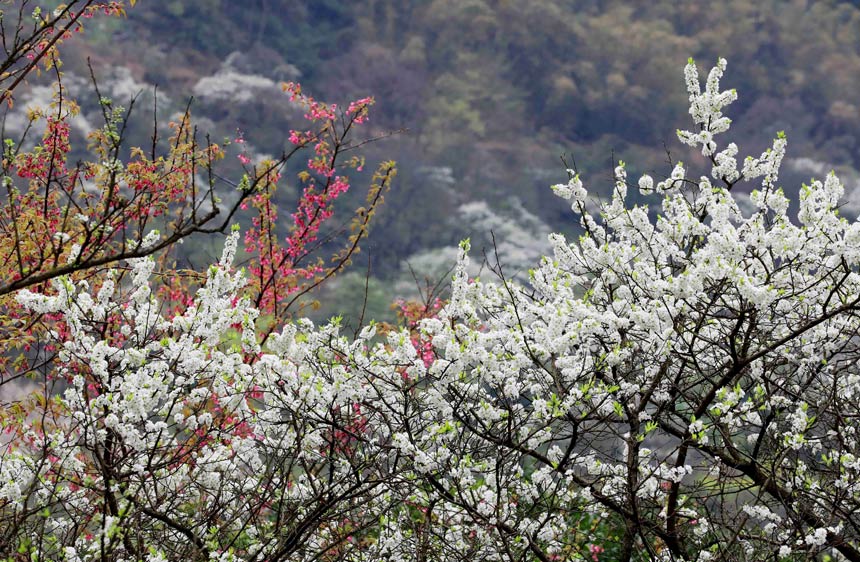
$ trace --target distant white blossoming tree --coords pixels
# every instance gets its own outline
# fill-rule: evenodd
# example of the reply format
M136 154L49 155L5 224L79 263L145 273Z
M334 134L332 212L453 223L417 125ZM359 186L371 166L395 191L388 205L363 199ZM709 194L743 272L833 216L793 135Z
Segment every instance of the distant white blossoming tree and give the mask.
M54 388L24 404L0 457L0 553L40 560L476 560L646 560L663 561L860 560L860 334L860 224L838 216L843 187L834 174L802 188L796 217L788 217L789 202L776 183L787 141L780 134L769 151L737 164L738 146L717 143L731 122L721 112L737 95L718 88L726 62L720 59L702 90L692 60L685 73L695 131L679 131L680 141L699 148L712 165L708 176L696 177L680 162L666 179L639 178L638 190L663 208L629 204L625 166L619 165L611 199L592 204L577 174L554 188L580 218L584 233L575 243L552 234L553 253L534 268L528 287L510 281L499 266L495 283L468 279L468 242L463 245L449 303L415 333L392 331L379 336L372 325L352 339L340 335L336 322L317 329L306 321L291 323L261 343L251 302L238 296L245 276L232 270L235 233L186 313L165 315L148 287L151 258L132 259L132 279L95 288L59 277L48 295L21 291L17 299L34 314L58 314L67 329L55 335L61 356ZM755 182L752 213L741 212L731 192L742 182Z

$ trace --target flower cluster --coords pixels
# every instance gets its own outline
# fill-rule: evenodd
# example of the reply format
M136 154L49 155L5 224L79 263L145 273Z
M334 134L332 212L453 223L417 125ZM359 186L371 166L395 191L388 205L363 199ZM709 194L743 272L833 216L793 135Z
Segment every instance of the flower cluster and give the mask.
M306 109L305 118L313 128L303 131L291 130L289 139L297 151L306 147L312 151L306 169L297 175L301 184L301 196L296 209L291 215L290 232L283 240L279 240L275 231L279 215L273 201L280 177L278 162L264 161L252 171L256 188L250 200L258 215L252 219L252 227L246 231L244 241L247 252L259 258L250 268L252 276L259 280L260 293L256 303L264 313L280 318L284 304L293 302L295 297L331 274L332 270L324 266L322 261L307 259L317 245L323 225L334 215L334 203L351 187L346 171L350 169L362 170L364 162L359 156L342 162L341 153L350 146L350 135L354 127L367 119L368 109L373 102L371 97L352 102L346 112L339 111L336 104L326 104L302 92L301 86L295 83L284 83L281 88L290 95L290 100ZM251 162L243 153L239 156L245 166ZM250 186L251 180L246 176L242 186Z

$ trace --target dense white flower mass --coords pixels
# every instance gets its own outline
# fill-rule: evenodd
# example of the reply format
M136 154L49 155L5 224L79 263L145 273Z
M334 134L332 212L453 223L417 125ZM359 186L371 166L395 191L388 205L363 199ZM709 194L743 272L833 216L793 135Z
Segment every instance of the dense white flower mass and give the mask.
M301 319L261 342L254 328L258 313L241 293L245 277L231 268L238 237L229 237L222 258L183 315L166 316L148 285L154 262L136 259L122 282L110 277L97 288L60 278L49 294L21 292L17 298L36 314L61 314L66 332L53 335L59 350L58 391L44 419L27 418L0 458L0 515L12 525L0 538L4 545L37 544L46 558L72 560L185 560L595 560L725 561L812 560L825 551L846 560L860 560L860 409L860 225L838 215L843 186L833 173L802 188L795 218L777 181L787 142L780 134L769 151L738 166L738 146L719 142L731 123L722 113L737 95L719 90L726 62L720 59L702 91L693 61L684 70L696 132L678 131L680 141L700 148L712 166L698 177L679 162L664 179L644 176L629 185L625 165L616 167L613 194L594 211L578 174L553 190L570 203L584 231L577 241L550 234L551 254L536 264L525 287L502 276L490 281L469 278L469 243L462 244L448 305L421 325L422 353L415 334L369 326L350 339L334 323L318 327ZM752 213L742 213L732 193L742 181L754 181ZM627 200L637 184L642 196L660 199L659 213Z
M353 341L341 336L336 325L316 329L308 322L298 322L272 337L264 353L253 330L257 311L237 295L245 283L244 274L230 272L239 234L235 233L227 240L221 261L209 270L208 279L184 314L166 319L148 286L154 263L151 258L131 260L130 286L117 286L109 277L94 295L85 282L75 286L63 277L54 283L54 296L21 291L17 299L36 313L61 313L68 331L63 337L58 379L69 381L57 402L59 416L40 432L34 423L27 440L9 444L0 460L0 507L13 518L24 517L35 497L50 513L53 538L45 553L61 546L65 560L99 559L106 543L119 559L134 559L146 552L150 559L299 559L304 551L310 558L330 541L340 541L346 520L361 529L392 504L375 496L391 469L387 443L391 437L382 417L389 413L361 409L364 403L381 403L383 388L400 389L403 376L388 361L394 358L407 366L417 354L408 337L371 345L372 330ZM107 339L102 326L108 324L122 328ZM316 510L334 501L322 518ZM237 331L237 344L224 344Z

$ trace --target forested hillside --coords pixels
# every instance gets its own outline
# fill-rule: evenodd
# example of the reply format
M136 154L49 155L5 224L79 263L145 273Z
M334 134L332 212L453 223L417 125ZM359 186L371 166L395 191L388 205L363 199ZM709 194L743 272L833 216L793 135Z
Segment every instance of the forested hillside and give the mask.
M147 135L152 87L158 85L160 110L166 115L183 109L190 97L199 126L218 138L243 133L251 154L278 154L287 143L286 132L297 119L277 86L281 80L300 80L306 91L333 103L374 95L373 134L385 137L368 148L369 159L396 158L400 173L362 256L371 258L370 302L377 316L385 316L391 294L415 289L408 262L418 276L440 276L451 266L457 241L471 235L475 246L490 248L492 230L502 258L512 269L524 267L543 251L549 230L575 231L565 208L545 187L566 177L564 160L584 174L597 189L611 187L613 160L635 161L642 171L665 177L676 160L699 162L703 156L682 148L669 133L684 123L686 94L676 79L677 69L689 57L708 62L724 56L731 62L725 82L743 93L729 115L743 124L736 130L749 154L763 150L777 130L785 130L790 141L784 178L787 185L797 185L822 171L838 168L850 189L857 184L860 153L860 10L856 2L817 1L635 2L588 0L373 0L362 2L331 0L175 0L139 3L125 21L95 21L66 63L67 82L85 92L89 73L83 62L88 53L102 86L119 103L142 91L132 129ZM358 260L351 275L340 279L341 294L323 299L344 306L363 293L366 264ZM851 191L845 212L853 214L852 195Z

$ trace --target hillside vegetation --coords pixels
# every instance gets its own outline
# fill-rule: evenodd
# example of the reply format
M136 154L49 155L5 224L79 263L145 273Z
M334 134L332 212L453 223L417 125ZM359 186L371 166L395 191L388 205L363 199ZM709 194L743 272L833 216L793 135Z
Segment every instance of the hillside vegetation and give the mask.
M372 288L395 283L397 293L415 289L407 261L418 275L440 276L452 265L457 241L471 235L475 246L490 249L492 229L504 260L516 268L546 251L546 232L577 230L545 186L565 178L565 168L572 165L591 176L597 193L609 194L615 160L635 161L639 167L630 171L666 177L677 160L702 164L702 156L679 146L667 133L684 124L686 94L674 78L678 68L690 55L700 61L731 60L725 83L743 93L730 112L745 151L761 152L776 132L784 129L791 141L783 177L787 185L799 185L813 175L836 167L849 189L845 212L854 214L852 192L860 165L860 10L856 2L813 1L639 2L588 0L371 0L361 3L335 0L177 0L139 3L126 21L96 22L76 48L91 56L99 76L114 97L123 98L159 87L163 111L180 111L193 94L192 110L201 126L218 138L245 130L249 149L258 155L277 154L287 145L286 132L299 119L278 88L280 80L300 80L306 90L335 103L370 95L378 101L372 123L376 134L386 137L369 148L370 158L396 158L401 172L363 255L371 258ZM86 87L85 56L68 56L66 71ZM351 302L366 270L361 262L339 302ZM138 109L141 132L151 124L146 109ZM377 294L377 315L387 313L382 292Z

